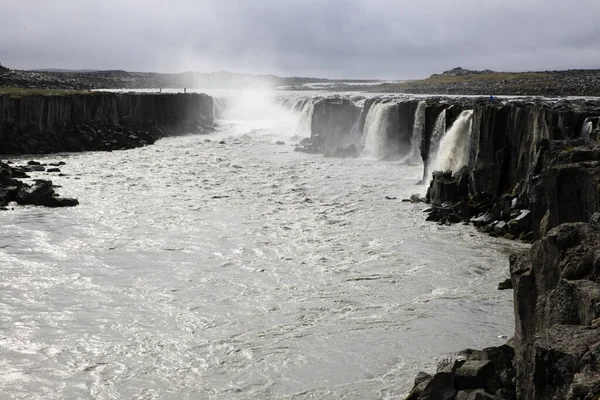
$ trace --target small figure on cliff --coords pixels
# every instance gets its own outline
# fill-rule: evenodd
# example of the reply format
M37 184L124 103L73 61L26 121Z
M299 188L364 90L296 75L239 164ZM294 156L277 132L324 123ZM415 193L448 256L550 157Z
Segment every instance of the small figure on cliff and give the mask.
M491 101L495 100L494 96L492 95L491 94L489 100Z
M186 93L186 90L188 89L184 88L184 93Z

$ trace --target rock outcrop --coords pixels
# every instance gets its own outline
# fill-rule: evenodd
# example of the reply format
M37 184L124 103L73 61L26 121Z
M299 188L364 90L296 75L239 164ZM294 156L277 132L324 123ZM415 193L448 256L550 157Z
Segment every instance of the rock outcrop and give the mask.
M213 123L213 101L211 97L203 94L158 94L92 92L81 94L45 96L37 95L16 96L6 95L0 96L0 154L38 154L71 151L98 150L115 150L141 146L150 144L162 137L176 134L191 133L209 130Z
M80 204L77 199L60 197L56 192L52 182L48 180L36 180L33 185L27 184L21 180L25 178L29 178L28 171L43 171L44 167L36 162L30 162L29 166L14 167L5 162L0 162L0 208L5 210L9 203L14 201L20 205L37 205L49 207L68 207Z
M438 398L527 399L600 399L600 213L600 145L594 121L600 113L600 105L596 102L553 103L535 102L501 104L493 102L475 102L467 165L458 171L435 171L426 197L432 206L429 219L445 223L467 221L492 235L536 241L530 250L510 256L511 282L502 286L513 287L516 325L514 342L515 356L513 362L515 379L513 388L503 383L497 391L479 386L479 392L460 393L456 375L453 388L446 388L445 394L455 391L456 397L426 394L422 379L412 392L423 389L416 398L422 400ZM433 385L438 372L428 385Z
M534 244L531 250L513 255L510 260L511 276L514 288L516 328L515 337L518 399L595 399L600 397L600 226L586 223L565 223L555 228Z

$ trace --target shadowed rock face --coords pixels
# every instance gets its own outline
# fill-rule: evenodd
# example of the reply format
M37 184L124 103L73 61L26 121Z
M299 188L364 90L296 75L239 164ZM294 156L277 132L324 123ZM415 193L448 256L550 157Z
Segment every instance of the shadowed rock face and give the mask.
M544 237L535 243L531 250L510 256L511 276L514 288L516 328L515 334L518 396L522 399L560 399L597 398L600 394L600 309L600 228L591 224L581 223L565 223L553 229Z
M152 143L159 138L173 134L188 133L209 129L213 123L213 101L211 97L203 94L122 94L98 92L97 93L51 96L0 96L0 154L37 154L68 151L99 150L113 150L140 146Z

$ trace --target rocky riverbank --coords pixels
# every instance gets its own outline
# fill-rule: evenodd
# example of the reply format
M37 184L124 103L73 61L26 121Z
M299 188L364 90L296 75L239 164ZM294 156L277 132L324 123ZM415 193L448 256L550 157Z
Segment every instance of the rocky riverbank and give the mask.
M207 132L213 127L213 98L203 94L158 94L91 92L90 93L43 95L0 95L0 154L12 155L19 154L45 154L49 153L125 149L147 145L155 142L159 138L177 134Z
M68 207L80 204L77 199L60 197L55 191L56 188L50 180L36 179L33 184L28 184L22 180L31 177L27 174L34 171L46 171L49 173L61 173L58 167L64 165L64 162L53 164L48 168L40 163L35 161L29 161L25 166L13 166L4 162L0 162L0 209L6 210L10 202L15 202L20 205L36 205L50 207Z

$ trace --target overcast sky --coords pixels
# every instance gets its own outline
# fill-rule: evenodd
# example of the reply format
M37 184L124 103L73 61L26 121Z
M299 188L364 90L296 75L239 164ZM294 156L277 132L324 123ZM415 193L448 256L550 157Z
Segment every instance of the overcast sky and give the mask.
M600 0L101 0L0 0L0 63L12 68L122 69L133 71L183 72L189 70L207 72L218 70L253 73L269 73L288 76L315 76L335 78L418 78L455 67L509 71L581 68L600 68Z

